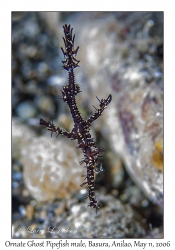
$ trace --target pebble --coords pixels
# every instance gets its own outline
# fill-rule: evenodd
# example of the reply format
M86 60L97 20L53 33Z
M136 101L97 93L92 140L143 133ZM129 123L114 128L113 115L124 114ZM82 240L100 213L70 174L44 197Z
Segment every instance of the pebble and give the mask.
M20 103L17 107L16 110L17 115L23 120L27 120L33 117L37 114L37 111L35 106L32 102L28 101Z
M55 106L51 98L49 97L41 96L36 99L37 106L40 110L43 113L47 113L51 115L53 115L55 112Z
M13 180L20 181L22 178L22 173L20 172L15 172L14 174L13 172L12 178L13 176Z

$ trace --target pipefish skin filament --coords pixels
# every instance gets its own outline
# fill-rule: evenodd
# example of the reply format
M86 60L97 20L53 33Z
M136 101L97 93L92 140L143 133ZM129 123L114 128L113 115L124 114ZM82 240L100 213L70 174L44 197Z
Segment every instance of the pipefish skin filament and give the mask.
M75 83L75 79L74 70L79 66L80 60L77 60L75 56L76 56L79 49L79 45L75 50L74 47L75 35L73 35L73 28L69 25L65 24L63 27L64 35L63 39L65 47L64 49L61 47L64 57L63 63L62 67L68 72L68 85L62 87L62 99L68 106L71 113L74 125L70 133L65 130L55 126L52 121L47 122L41 118L40 121L40 125L45 126L51 133L51 135L56 132L56 137L62 135L73 140L77 140L78 146L83 152L84 157L80 163L80 165L84 163L87 171L87 174L84 179L86 181L80 185L81 187L87 184L87 191L88 193L87 198L89 198L89 202L88 206L96 209L96 213L100 207L100 203L96 200L95 193L95 173L99 173L103 170L102 166L98 159L101 151L104 151L97 147L90 133L90 128L92 123L101 116L103 112L112 100L112 96L111 94L105 99L101 99L97 98L99 102L99 107L95 108L95 112L91 114L89 118L86 120L83 119L80 113L77 105L75 96L81 92L79 85Z

